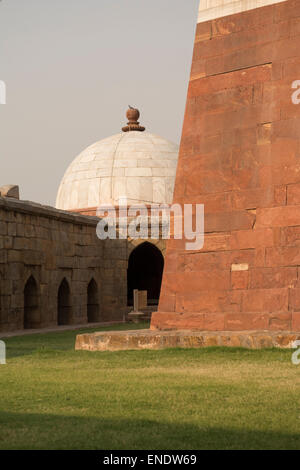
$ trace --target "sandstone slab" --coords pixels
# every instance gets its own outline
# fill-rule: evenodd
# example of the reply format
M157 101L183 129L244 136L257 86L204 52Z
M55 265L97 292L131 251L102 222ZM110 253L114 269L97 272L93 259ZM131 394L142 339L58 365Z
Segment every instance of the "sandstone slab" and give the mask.
M125 331L98 332L90 334L83 334L77 335L75 347L76 350L97 351L141 350L147 349L152 350L159 350L169 348L197 348L215 346L240 347L251 349L274 348L293 348L294 341L300 340L300 333L295 332L279 331L229 331L202 331L180 330L166 331L140 330Z

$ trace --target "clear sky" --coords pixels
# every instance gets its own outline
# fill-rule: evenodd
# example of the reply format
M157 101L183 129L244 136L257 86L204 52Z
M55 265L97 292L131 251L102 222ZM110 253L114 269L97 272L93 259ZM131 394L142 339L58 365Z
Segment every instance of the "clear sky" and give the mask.
M0 5L0 80L5 81L7 88L7 105L0 105L0 186L7 184L19 184L22 199L54 205L58 186L67 166L84 148L98 140L120 132L120 128L126 123L125 114L128 104L138 107L141 112L141 123L149 130L179 144L181 133L191 61L199 0L1 0Z

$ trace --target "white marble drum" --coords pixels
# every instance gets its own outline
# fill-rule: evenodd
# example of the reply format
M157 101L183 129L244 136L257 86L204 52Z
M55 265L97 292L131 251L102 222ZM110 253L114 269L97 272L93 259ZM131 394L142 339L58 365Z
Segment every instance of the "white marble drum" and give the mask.
M173 194L179 149L177 145L158 136L144 131L137 121L139 114L136 109L136 118L133 122L130 118L127 127L123 128L123 132L95 143L82 152L69 166L62 180L57 194L56 207L63 210L76 210L94 208L107 204L117 205L120 197L126 197L129 205L134 204L171 203Z

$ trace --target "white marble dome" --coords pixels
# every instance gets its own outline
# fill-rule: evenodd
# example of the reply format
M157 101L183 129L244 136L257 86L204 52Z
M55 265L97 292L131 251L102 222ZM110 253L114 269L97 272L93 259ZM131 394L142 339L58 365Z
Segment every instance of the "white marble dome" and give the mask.
M119 197L127 197L129 205L134 204L168 203L172 202L179 148L177 145L151 133L131 130L130 132L124 132L102 140L92 145L85 150L70 164L62 180L57 194L56 207L63 210L75 210L91 208L96 208L104 204L118 205Z

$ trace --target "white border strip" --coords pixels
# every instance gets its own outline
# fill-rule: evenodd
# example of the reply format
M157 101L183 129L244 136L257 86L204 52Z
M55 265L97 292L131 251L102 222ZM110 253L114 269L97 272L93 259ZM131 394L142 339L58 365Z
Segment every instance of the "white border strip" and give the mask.
M198 23L207 21L223 17L238 13L248 11L257 8L267 6L274 4L281 3L288 0L200 0Z

